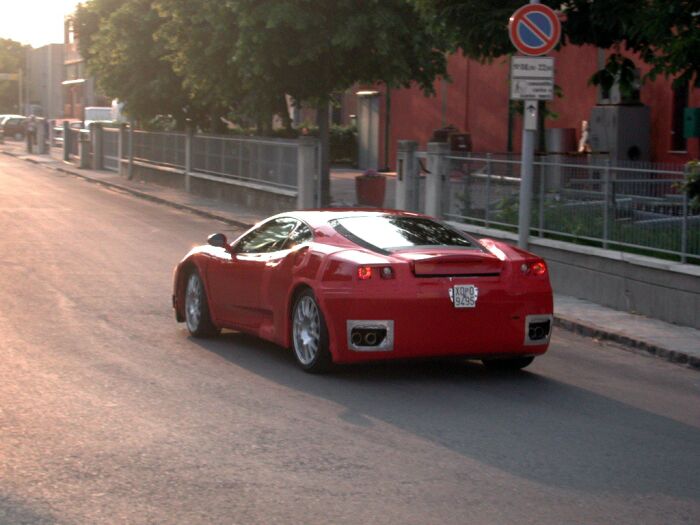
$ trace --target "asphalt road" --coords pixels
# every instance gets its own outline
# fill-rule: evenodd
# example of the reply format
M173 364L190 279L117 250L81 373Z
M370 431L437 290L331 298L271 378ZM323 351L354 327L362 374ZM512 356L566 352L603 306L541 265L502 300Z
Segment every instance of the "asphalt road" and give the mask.
M558 330L549 353L520 375L489 372L477 363L408 363L350 367L320 378L298 371L288 351L234 332L208 342L190 339L183 325L175 323L170 306L171 268L188 249L216 230L234 234L228 226L183 213L0 155L0 523L153 523L562 524L700 524L700 373Z

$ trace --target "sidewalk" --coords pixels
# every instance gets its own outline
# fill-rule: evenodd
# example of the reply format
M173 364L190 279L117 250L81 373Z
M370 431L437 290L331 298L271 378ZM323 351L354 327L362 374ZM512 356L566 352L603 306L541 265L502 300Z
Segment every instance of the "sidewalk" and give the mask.
M586 301L562 295L555 295L554 304L555 322L557 326L591 337L611 341L632 349L641 350L664 359L700 370L700 330L679 326L642 316L619 311ZM138 197L241 227L248 227L263 219L264 215L226 202L200 197L177 190L140 182L127 180L115 173L106 171L83 170L61 160L44 155L28 155L19 143L8 142L0 146L0 152L43 166L48 169L70 174L91 182L123 191ZM352 206L354 195L354 177L361 172L355 170L333 170L331 188L334 204ZM389 177L387 187L387 197L393 197L394 177Z

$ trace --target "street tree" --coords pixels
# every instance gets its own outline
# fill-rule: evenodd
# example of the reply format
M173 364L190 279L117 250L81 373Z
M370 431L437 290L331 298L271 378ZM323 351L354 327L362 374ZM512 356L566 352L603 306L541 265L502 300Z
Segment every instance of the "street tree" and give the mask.
M320 2L312 0L232 0L214 3L203 0L161 0L156 4L169 21L164 28L176 69L186 80L186 85L196 87L198 91L243 97L258 113L269 114L284 107L283 95L291 95L295 102L316 105L323 149L322 200L328 203L328 145L329 141L328 108L334 94L346 90L357 82L368 84L383 83L392 88L417 84L430 94L436 76L445 74L445 57L432 32L428 31L408 0L332 0ZM212 32L205 40L187 38L186 31L190 20Z
M22 44L13 40L9 39L0 38L0 73L17 74L22 66L25 48ZM0 113L18 113L22 110L19 107L19 92L17 80L0 80Z
M634 80L630 73L635 64L621 54L625 50L637 53L642 60L651 66L650 78L660 74L675 77L677 82L693 81L700 86L700 0L587 0L546 0L541 2L562 12L562 45L592 45L605 49L613 49L605 68L592 80L607 87L614 81L620 82L623 90ZM514 52L506 28L510 15L524 4L523 0L412 0L431 27L445 36L454 51L460 48L467 57L487 61Z
M80 52L85 59L90 72L96 76L98 85L108 97L117 98L125 104L125 112L133 119L146 120L161 115L170 115L182 129L187 118L200 122L205 120L207 111L190 97L189 93L183 86L182 77L176 73L166 57L168 51L163 42L154 37L164 21L153 7L151 0L91 0L79 6L76 12L76 26L78 31Z

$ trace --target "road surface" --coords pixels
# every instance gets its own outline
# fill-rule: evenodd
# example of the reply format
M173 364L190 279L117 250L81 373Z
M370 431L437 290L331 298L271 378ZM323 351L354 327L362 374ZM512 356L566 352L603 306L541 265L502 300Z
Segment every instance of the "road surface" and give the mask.
M113 191L0 154L0 523L141 523L574 524L700 524L700 373L559 330L549 352L521 374L507 375L487 371L477 363L408 363L350 367L326 376L309 376L296 368L290 352L232 331L213 341L194 340L174 320L170 305L172 268L181 256L215 230L234 235L231 227Z

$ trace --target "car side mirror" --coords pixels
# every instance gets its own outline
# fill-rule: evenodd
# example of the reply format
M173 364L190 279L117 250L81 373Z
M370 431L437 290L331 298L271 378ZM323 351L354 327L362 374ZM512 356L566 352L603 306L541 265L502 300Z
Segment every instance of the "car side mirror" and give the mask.
M229 251L229 247L226 235L222 233L216 233L209 236L207 240L208 244L216 247L223 248Z

